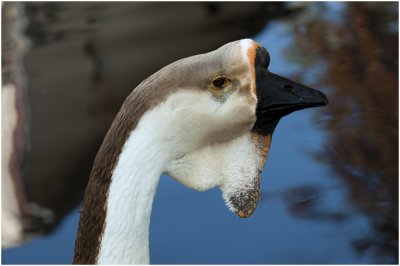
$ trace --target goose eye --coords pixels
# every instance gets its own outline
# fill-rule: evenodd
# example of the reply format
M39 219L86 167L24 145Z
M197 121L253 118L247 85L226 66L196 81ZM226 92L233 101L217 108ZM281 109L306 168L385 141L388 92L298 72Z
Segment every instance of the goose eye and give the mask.
M213 80L213 85L218 88L221 88L225 86L227 82L227 79L223 77L219 77Z

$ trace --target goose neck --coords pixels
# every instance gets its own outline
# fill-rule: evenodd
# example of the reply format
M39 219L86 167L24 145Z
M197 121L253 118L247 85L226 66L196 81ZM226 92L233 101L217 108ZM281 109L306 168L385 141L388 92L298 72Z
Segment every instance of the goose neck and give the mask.
M107 211L104 230L100 245L100 249L98 259L98 264L149 264L149 228L152 205L159 179L164 167L166 158L159 149L160 145L155 145L146 134L142 134L141 130L134 130L124 145L118 161L112 175L107 202Z

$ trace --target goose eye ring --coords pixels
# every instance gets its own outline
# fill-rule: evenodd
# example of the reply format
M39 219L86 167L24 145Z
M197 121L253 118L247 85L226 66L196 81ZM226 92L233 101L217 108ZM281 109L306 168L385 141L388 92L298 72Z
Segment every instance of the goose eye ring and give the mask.
M224 77L218 77L216 78L215 78L212 82L215 87L219 88L223 88L228 84L229 80Z

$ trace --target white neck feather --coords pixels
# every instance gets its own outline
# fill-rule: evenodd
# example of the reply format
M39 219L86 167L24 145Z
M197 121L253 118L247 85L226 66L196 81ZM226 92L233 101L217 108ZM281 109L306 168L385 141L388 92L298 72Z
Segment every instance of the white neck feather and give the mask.
M98 260L98 264L149 264L149 226L153 200L161 173L165 162L165 158L154 142L149 138L147 130L138 129L133 131L124 146L115 169L112 176L107 204L107 209L106 224L101 242Z
M187 145L181 144L192 142L175 136L182 136L182 125L186 125L193 130L200 127L187 121L191 117L186 115L185 111L178 108L188 108L183 104L201 103L197 94L189 92L180 92L171 96L163 103L143 115L137 126L131 133L124 145L112 175L107 202L106 220L97 262L99 264L149 264L149 229L152 204L160 176L165 169L167 162L180 155ZM194 99L188 102L183 100L188 93Z

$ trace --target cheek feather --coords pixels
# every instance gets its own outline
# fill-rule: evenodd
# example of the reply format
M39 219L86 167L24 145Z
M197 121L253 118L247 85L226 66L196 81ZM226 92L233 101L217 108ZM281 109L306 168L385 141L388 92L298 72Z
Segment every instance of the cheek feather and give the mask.
M255 144L257 152L261 155L262 159L262 163L260 171L263 167L267 158L269 151L272 139L272 136L270 135L263 136L256 133L252 132L252 137L254 145Z
M256 56L256 52L260 45L254 41L250 39L246 39L241 41L243 66L244 65L243 71L242 82L242 87L241 89L242 93L245 97L248 102L255 105L257 104L257 93L255 65Z
M258 43L254 42L253 42L251 46L249 47L247 51L247 55L250 67L251 76L252 82L251 90L252 90L254 96L256 96L257 95L256 90L256 80L255 69L254 65L256 56L256 49L261 46Z

